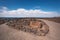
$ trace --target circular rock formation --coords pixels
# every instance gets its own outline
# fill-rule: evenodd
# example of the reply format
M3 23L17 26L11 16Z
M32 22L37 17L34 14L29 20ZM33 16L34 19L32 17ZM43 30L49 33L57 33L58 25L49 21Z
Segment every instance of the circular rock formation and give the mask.
M45 25L47 24L42 21L37 19L15 19L7 23L7 25L14 28L22 31L31 33L36 34L34 35L44 36L49 32L49 28L48 25Z

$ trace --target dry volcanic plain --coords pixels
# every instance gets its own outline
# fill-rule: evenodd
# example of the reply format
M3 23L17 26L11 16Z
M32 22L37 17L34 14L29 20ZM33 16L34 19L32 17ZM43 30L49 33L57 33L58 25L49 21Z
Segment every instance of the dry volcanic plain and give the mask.
M0 40L60 40L60 23L57 23L53 21L43 19L37 18L0 18Z

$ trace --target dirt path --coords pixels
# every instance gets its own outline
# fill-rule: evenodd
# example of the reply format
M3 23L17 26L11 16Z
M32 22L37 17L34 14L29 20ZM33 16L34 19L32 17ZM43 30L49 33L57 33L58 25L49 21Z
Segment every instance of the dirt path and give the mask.
M5 24L0 25L0 40L60 40L60 24L58 23L53 22L51 21L43 20L49 27L50 31L49 32L46 36L36 36L32 34L21 31L20 31L10 28Z

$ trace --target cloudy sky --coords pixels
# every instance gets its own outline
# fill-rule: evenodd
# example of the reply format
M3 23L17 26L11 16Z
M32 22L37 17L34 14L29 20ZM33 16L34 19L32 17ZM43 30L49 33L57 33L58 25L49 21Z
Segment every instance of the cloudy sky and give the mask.
M0 0L0 17L59 17L60 15L60 0Z

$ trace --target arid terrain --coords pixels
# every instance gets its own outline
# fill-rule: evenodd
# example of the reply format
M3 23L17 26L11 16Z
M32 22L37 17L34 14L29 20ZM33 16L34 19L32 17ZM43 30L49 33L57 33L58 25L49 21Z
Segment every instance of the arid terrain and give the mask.
M50 21L53 21L59 23L60 23L60 17L55 17L51 18L42 18Z
M16 18L13 19L12 17L11 19L3 19L1 18L0 20L2 20L0 21L0 40L60 40L60 23L54 21L51 21L51 19L50 20L47 20L47 19L33 18L33 19L29 18L29 19L27 19L27 21L24 19L23 21L21 21L21 18L19 19L19 18L16 19ZM40 35L36 35L36 33L40 34ZM35 19L39 19L37 21ZM27 29L29 30L28 32ZM28 21L29 23L27 23ZM28 26L26 26L28 24ZM37 31L35 29L37 29ZM28 28L25 27L28 27ZM26 31L25 28L26 28ZM41 31L38 31L41 30ZM44 25L46 25L44 26ZM21 27L21 26L23 26ZM22 27L24 27L22 28ZM48 31L48 30L50 30ZM41 32L39 33L39 32ZM43 34L41 35L41 34ZM31 20L30 19L31 19ZM57 19L56 19L57 20ZM24 20L25 20L25 21ZM32 20L32 21L31 20ZM2 22L1 21L2 21ZM24 21L24 22L23 21ZM30 24L29 23L30 23ZM34 30L33 29L34 29ZM39 30L38 29L39 29ZM43 35L44 34L44 35Z

